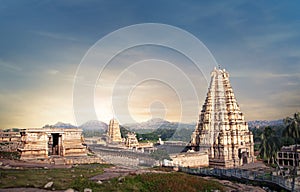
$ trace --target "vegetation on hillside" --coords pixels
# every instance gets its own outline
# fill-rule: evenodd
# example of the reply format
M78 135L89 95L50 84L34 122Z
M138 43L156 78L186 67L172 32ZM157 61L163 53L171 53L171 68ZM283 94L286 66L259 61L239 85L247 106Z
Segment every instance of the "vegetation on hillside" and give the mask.
M132 132L130 131L124 127L122 126L120 126L121 137L124 138L126 137L129 132Z
M260 139L261 137L260 152L260 157L267 160L268 164L270 163L274 163L274 162L276 158L276 154L280 149L280 141L279 136L276 135L274 129L273 131L271 127L265 127L262 133Z
M138 134L137 133L137 137L141 140L148 140L157 141L160 137L163 140L167 140L172 137L176 130L177 129L169 128L159 128L150 133Z
M86 137L98 137L102 136L105 132L101 130L83 130L83 136Z
M137 136L139 140L144 141L156 141L160 138L164 141L171 140L178 141L182 141L189 142L190 140L191 135L193 131L193 129L185 128L181 128L177 130L178 129L172 128L158 128L152 132L146 133L137 133Z
M254 136L254 142L260 147L256 148L259 149L260 158L264 160L269 163L274 163L274 159L276 155L276 154L280 149L283 146L287 146L300 143L300 129L299 124L300 126L300 121L299 119L300 113L295 113L293 117L287 117L284 121L284 125L270 126L269 126L262 128L252 128L251 130Z
M300 113L295 113L293 117L287 117L284 121L284 122L286 126L282 133L283 136L293 138L295 146L294 150L294 154L298 153L297 152L297 144L299 143L300 135ZM290 191L294 191L295 187L295 180L297 173L297 169L299 162L298 164L299 158L298 160L298 155L294 155L294 166L292 172L292 177L293 175L292 182L292 190Z

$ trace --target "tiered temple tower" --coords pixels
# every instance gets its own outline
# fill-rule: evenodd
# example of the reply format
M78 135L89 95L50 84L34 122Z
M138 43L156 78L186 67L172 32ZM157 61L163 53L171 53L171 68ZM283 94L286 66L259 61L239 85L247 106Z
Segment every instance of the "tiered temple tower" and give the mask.
M122 140L120 131L119 122L115 119L111 119L109 123L107 134L108 138L108 142L121 142Z
M247 122L245 122L244 116L240 109L235 97L229 81L229 73L224 70L215 68L211 74L211 80L206 99L202 108L196 128L191 137L191 147L196 151L207 151L209 156L209 165L216 167L233 167L242 165L254 161L254 146L252 133L249 131Z

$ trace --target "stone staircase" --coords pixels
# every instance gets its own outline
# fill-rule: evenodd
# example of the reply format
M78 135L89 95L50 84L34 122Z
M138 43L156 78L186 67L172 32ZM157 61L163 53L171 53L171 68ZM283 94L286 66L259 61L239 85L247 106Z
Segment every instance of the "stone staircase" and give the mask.
M65 158L58 156L51 156L50 159L51 164L60 165L65 165L66 163L65 162Z

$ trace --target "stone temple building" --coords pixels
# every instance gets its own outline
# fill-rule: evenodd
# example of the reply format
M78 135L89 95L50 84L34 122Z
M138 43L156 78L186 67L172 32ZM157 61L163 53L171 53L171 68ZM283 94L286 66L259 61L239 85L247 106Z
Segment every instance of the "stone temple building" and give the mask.
M249 131L247 122L245 122L244 115L241 111L239 106L235 98L229 79L229 74L227 71L215 68L211 74L211 81L208 90L207 96L202 108L198 123L191 137L190 147L195 151L204 151L208 152L209 161L209 165L215 167L232 167L239 166L254 161L254 145L252 133Z
M21 130L21 146L18 150L21 156L20 155L21 160L38 159L46 159L51 156L64 157L83 156L87 156L87 150L83 143L82 133L82 129L76 128L67 128L69 129L61 128L30 128Z
M122 141L121 134L120 130L119 123L116 119L112 118L114 119L111 119L109 123L107 132L108 142L111 143L121 142Z

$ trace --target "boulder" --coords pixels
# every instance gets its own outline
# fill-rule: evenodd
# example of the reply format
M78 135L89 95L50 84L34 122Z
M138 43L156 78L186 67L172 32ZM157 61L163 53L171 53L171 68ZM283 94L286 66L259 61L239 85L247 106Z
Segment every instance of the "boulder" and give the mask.
M51 181L47 183L44 187L45 188L51 188L53 186L53 182Z

